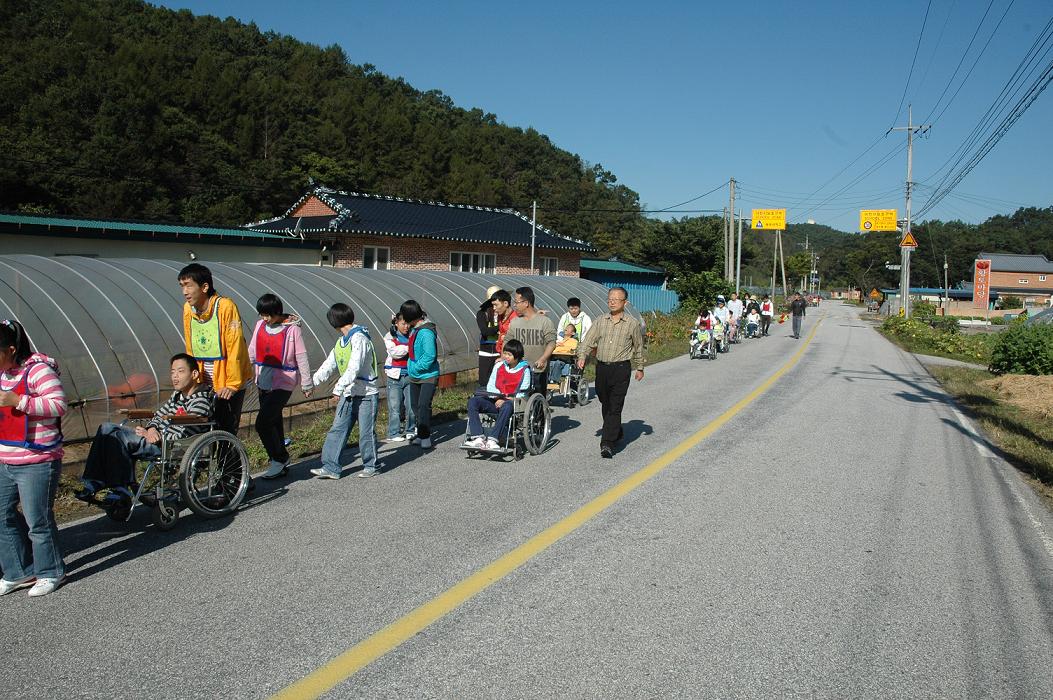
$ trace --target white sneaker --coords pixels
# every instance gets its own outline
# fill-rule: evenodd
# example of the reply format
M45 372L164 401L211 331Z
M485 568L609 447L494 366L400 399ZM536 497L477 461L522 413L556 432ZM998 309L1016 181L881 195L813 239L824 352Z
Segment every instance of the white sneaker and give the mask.
M485 438L481 435L479 436L471 437L465 442L465 446L472 448L485 449L486 443Z
M340 478L340 475L334 474L323 467L310 469L310 473L320 478L325 479L331 479L336 480Z
M400 434L392 437L389 437L385 440L390 443L403 442L410 438L406 435Z
M423 449L432 449L432 442L430 438L425 438L420 440L420 447Z
M31 587L28 593L28 597L38 597L50 594L63 584L65 580L65 576L58 578L41 578L37 579L35 584Z
M488 437L485 442L486 449L491 450L497 450L501 449L501 447L496 439L492 437Z
M284 475L288 471L288 467L286 463L271 460L268 468L261 476L265 479L274 479Z
M6 579L0 579L0 596L7 595L7 594L19 589L33 586L36 581L35 576L30 576L18 581L10 581Z

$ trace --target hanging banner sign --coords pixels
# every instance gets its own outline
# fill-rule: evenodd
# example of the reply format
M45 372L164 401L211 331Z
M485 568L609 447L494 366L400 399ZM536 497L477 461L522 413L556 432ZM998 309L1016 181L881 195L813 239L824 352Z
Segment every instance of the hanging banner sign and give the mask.
M975 261L974 274L974 292L973 296L974 306L977 308L987 309L989 305L991 262L990 260L979 259Z
M897 209L883 209L881 210L860 210L860 222L859 226L860 230L868 232L873 231L897 231Z
M786 209L752 209L752 229L759 230L785 230L786 226Z

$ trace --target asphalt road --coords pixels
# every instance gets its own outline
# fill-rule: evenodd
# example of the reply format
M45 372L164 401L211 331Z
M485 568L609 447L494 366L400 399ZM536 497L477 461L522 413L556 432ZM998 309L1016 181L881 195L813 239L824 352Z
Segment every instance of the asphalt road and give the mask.
M330 697L1053 697L1053 517L1010 467L997 458L915 359L883 340L852 308L829 304L805 320L806 335L824 317L799 363L718 430L631 493L438 621L335 687ZM510 464L469 460L457 449L464 423L441 426L439 447L423 457L416 447L383 448L390 471L374 479L313 480L304 463L287 479L262 487L234 518L205 523L188 513L172 533L155 532L145 511L126 526L95 518L61 530L71 581L55 595L33 600L18 592L0 600L0 697L261 697L277 692L542 531L691 436L749 394L808 341L788 338L788 322L766 339L746 341L715 361L678 359L650 367L643 382L632 384L625 413L627 443L612 461L598 458L599 405L553 411L556 443L546 454Z

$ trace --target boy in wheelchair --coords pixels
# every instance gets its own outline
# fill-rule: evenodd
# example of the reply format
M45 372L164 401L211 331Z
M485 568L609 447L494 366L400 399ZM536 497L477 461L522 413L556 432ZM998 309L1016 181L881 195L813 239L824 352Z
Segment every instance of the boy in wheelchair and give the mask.
M100 503L131 501L136 481L135 465L137 461L155 459L161 456L161 440L176 440L210 430L214 411L214 394L209 384L203 384L196 360L188 354L178 353L170 359L171 379L174 392L171 398L158 409L146 425L132 428L113 423L105 423L99 427L90 449L82 479L85 488L75 493L75 497L86 502L96 502L96 492L107 487L110 491ZM174 424L165 417L175 415L194 415L203 417L207 423L193 424Z
M497 450L501 448L499 439L503 438L514 410L515 398L528 396L532 382L531 370L524 358L524 349L521 341L510 339L505 341L502 351L501 361L495 365L485 389L469 398L468 407L468 434L464 446L482 450ZM496 415L495 422L489 434L485 434L480 419L480 413Z

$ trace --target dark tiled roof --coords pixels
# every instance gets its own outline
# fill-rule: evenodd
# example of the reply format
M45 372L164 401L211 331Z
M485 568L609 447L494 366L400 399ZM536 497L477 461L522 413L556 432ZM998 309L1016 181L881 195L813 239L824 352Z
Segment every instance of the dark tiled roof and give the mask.
M425 238L460 242L485 243L529 247L531 243L531 224L529 218L513 210L440 203L365 194L341 192L315 186L281 217L245 225L249 230L276 233L290 231L332 233L339 232ZM539 225L536 229L535 244L540 248L595 251L589 243L557 234ZM292 217L292 213L311 196L316 196L336 212L335 216Z
M1053 261L1048 260L1044 255L1031 255L995 253L991 254L982 252L978 255L978 259L991 259L992 270L1002 272L1037 273L1053 273Z

